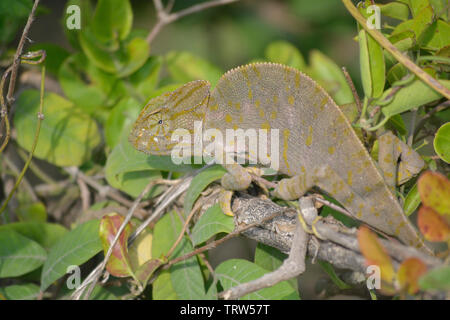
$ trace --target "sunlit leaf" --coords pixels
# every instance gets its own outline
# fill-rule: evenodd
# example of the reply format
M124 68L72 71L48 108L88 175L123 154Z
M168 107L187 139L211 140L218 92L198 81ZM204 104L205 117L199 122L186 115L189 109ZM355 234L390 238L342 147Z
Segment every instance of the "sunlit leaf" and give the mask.
M418 216L418 225L421 232L427 240L437 242L444 241L448 241L450 238L450 227L447 221L442 216L437 213L430 207L423 206L419 209Z
M387 253L385 249L378 240L377 236L368 228L365 226L361 226L358 230L358 241L361 252L366 260L367 265L375 265L379 267L381 272L381 279L388 284L392 284L395 278L395 272L390 258Z
M299 50L295 46L290 43L286 41L277 41L269 44L265 51L265 55L268 60L272 62L280 63L291 67L296 68L302 71L305 69L305 62L303 57Z
M442 98L442 95L441 95L420 80L416 80L396 92L393 99L389 103L382 107L382 111L385 116L389 117L418 107ZM393 89L392 88L385 91L381 97L377 100L384 101L391 94ZM450 80L438 80L442 85L450 89ZM417 91L422 94L417 95Z
M327 92L331 95L333 99L338 105L342 105L354 102L353 94L341 69L334 61L317 50L313 50L310 54L310 62L311 66L310 71L312 77L322 85Z
M361 28L358 38L360 53L360 65L362 81L364 92L367 97L376 98L380 96L383 92L385 84L385 66L383 50L382 48L371 35L369 35L365 29Z
M407 290L408 294L412 295L416 293L419 289L418 282L419 278L427 271L427 267L420 259L416 258L409 258L402 262L398 270L398 280L401 287Z
M433 144L435 150L437 155L444 161L447 163L450 163L450 122L448 122L440 127L436 133Z
M126 38L131 30L133 18L133 14L131 6L128 0L99 0L96 7L91 24L93 31L98 39L103 42L122 40Z
M418 188L420 196L424 205L431 208L441 215L450 215L450 181L443 175L437 172L427 171L422 174L418 180Z
M70 102L59 96L53 93L47 93L44 99L44 113L45 119L41 126L39 138L34 154L35 157L43 159L58 166L78 166L90 159L92 150L99 144L101 137L98 127L94 120L77 108ZM14 122L17 134L17 141L19 145L30 152L33 141L38 120L37 115L39 108L39 92L36 90L27 90L22 92L17 102L17 108L15 113Z
M127 277L133 275L133 271L130 265L128 253L128 238L132 230L131 224L129 222L123 230L113 249L110 257L107 263L106 267L109 273L117 277ZM119 229L125 219L124 217L116 213L110 213L110 214L103 216L100 222L99 233L105 257Z
M171 75L174 80L183 83L195 80L208 80L214 86L223 73L219 68L204 60L187 52L178 52L172 51L167 54L166 59L166 64Z

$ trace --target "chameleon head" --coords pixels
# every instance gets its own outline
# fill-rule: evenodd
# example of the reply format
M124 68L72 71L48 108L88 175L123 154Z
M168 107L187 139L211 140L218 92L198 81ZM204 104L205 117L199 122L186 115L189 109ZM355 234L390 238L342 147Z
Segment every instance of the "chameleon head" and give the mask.
M192 135L194 128L194 121L203 121L209 98L209 91L210 85L208 81L198 80L187 83L174 91L165 93L149 101L141 112L133 127L129 136L129 140L137 150L150 154L161 155L169 155L172 149L178 142L172 141L172 134L178 129L187 129Z

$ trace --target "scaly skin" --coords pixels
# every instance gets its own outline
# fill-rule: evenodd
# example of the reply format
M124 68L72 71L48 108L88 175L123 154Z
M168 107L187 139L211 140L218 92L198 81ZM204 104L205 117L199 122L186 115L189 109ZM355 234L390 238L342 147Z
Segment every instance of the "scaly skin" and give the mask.
M416 229L405 215L393 192L395 183L417 174L423 166L423 162L418 155L393 135L388 133L380 137L380 171L356 135L349 122L340 109L325 91L316 82L297 70L280 64L258 63L236 68L224 74L210 95L207 81L191 82L171 93L165 94L150 101L137 120L130 136L130 141L137 149L150 154L169 154L174 145L170 137L176 128L186 128L192 133L195 120L203 120L203 129L216 128L225 135L225 129L279 129L279 172L293 178L281 180L274 192L276 196L288 200L297 199L312 187L317 186L337 200L357 219L390 235L395 236L405 243L428 251ZM221 181L225 189L238 190L246 189L251 182L250 175L238 164L224 165L228 172ZM397 177L395 169L399 156L401 160Z

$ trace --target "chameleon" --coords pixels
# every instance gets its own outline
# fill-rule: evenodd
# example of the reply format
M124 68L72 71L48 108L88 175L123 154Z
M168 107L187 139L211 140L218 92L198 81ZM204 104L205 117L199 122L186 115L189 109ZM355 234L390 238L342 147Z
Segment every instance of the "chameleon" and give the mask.
M226 129L279 129L278 149L279 161L278 173L287 176L278 182L272 195L285 200L296 200L312 188L317 187L335 199L356 219L384 233L397 238L402 242L430 253L421 236L405 214L395 194L395 185L403 183L418 173L424 166L424 162L416 152L389 131L379 135L378 166L374 161L353 129L351 123L326 91L310 77L296 69L276 63L254 63L235 68L225 73L211 92L209 82L204 80L192 81L171 92L165 93L149 101L142 110L129 135L129 140L137 150L153 155L169 155L175 146L171 136L176 129L183 128L192 134L195 121L202 121L203 129L213 128L225 133ZM235 162L222 164L227 171L220 181L225 190L245 190L251 185L252 177L248 169Z

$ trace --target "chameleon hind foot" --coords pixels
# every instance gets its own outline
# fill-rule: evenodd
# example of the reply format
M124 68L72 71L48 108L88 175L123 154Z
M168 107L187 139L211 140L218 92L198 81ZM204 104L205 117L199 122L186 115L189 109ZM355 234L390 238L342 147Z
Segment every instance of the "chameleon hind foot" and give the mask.
M229 190L224 190L223 188L220 192L218 200L219 205L225 215L232 216L234 216L234 213L232 212L231 205L231 200L234 192Z

